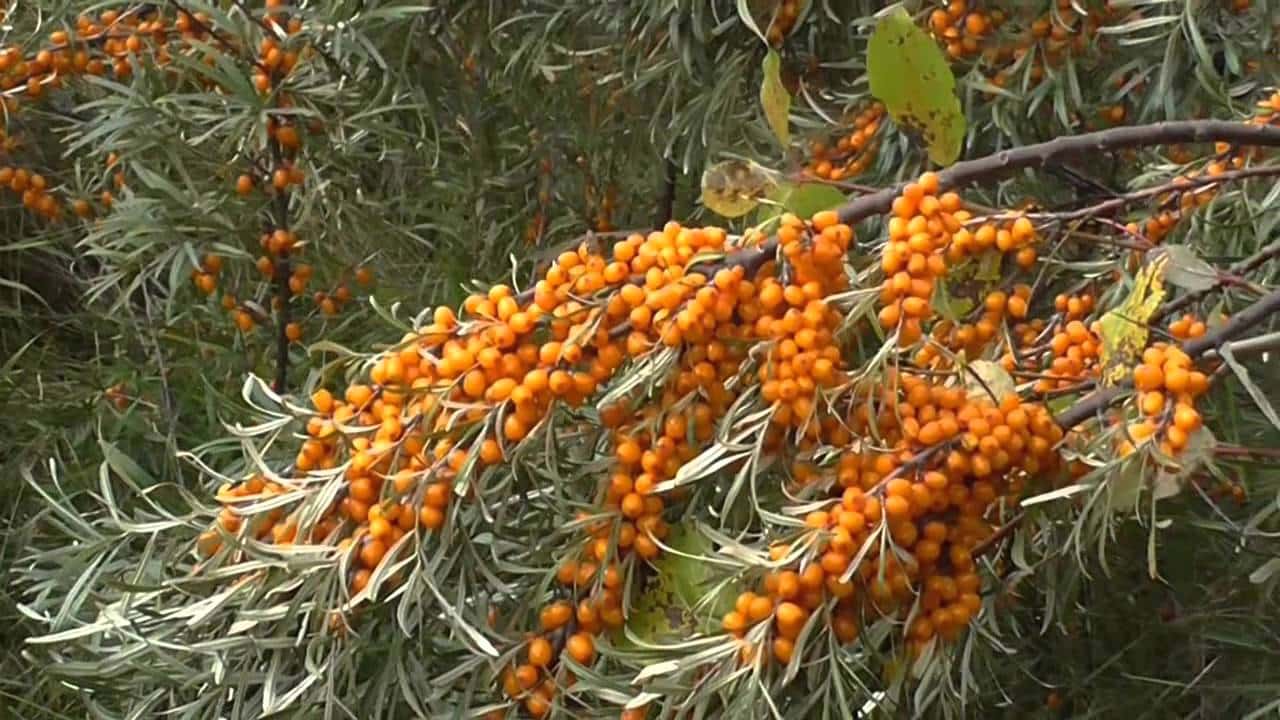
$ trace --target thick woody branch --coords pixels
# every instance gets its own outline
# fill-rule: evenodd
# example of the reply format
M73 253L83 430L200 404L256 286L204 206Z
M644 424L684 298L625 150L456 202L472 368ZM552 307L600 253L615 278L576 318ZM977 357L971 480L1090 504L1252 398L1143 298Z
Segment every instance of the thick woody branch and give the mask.
M1063 136L1050 141L1011 149L973 160L960 162L938 173L941 189L953 189L1022 169L1043 167L1065 158L1138 147L1184 143L1225 142L1241 145L1264 146L1280 146L1280 128L1219 120L1194 120L1121 127L1073 136ZM842 222L851 223L888 211L900 188L892 188L875 194L857 198L841 207L838 211Z
M954 189L1024 169L1044 167L1065 158L1139 147L1187 143L1224 142L1247 146L1280 146L1280 127L1219 120L1194 120L1121 127L1073 136L1063 136L1050 141L1011 149L980 158L957 163L938 173L940 188ZM893 200L901 193L902 185L858 197L836 209L841 222L852 224L890 211ZM772 256L777 248L777 238L771 238L758 248L735 257L736 264L751 263L749 255L759 253Z

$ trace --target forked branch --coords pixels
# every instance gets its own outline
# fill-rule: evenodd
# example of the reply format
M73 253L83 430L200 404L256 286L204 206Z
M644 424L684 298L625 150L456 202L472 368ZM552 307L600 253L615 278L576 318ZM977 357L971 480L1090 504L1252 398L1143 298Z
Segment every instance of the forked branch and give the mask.
M1065 158L1132 148L1185 143L1226 142L1243 146L1280 146L1280 127L1219 120L1193 120L1120 127L1080 135L1060 137L1050 141L1015 148L972 160L960 162L938 173L940 189L950 190L998 177L1022 169L1042 167ZM849 224L890 212L894 199L900 194L903 186L895 186L855 198L837 208L840 221ZM730 262L737 265L758 266L764 261L754 256L758 254L772 257L777 248L777 238L771 238L755 249L735 255Z

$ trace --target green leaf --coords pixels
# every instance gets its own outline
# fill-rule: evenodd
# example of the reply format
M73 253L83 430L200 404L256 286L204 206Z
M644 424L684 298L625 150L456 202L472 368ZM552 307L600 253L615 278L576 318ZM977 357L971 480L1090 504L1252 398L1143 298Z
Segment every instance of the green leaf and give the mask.
M914 23L906 11L900 8L880 19L870 41L868 51L868 72L872 95L883 102L898 124L920 134L927 146L930 159L940 165L949 165L959 157L965 135L966 123L955 89L955 79L942 51L931 37Z
M712 545L708 538L689 525L676 525L672 530L665 542L674 552L665 552L654 563L657 572L667 578L677 600L687 609L691 609L703 602L711 588L713 580L709 565L700 559L712 551ZM721 591L711 606L714 615L720 615L732 609L733 594Z
M1191 247L1184 245L1171 245L1162 247L1157 250L1169 258L1165 273L1166 282L1193 292L1208 290L1216 286L1218 281L1218 273L1212 265L1199 257Z
M802 218L810 218L818 212L836 208L843 204L847 198L838 188L824 183L797 183L781 182L768 194L769 204L760 205L757 222L764 222L785 212L790 212Z
M732 609L738 587L723 583L717 588L710 566L702 559L712 551L711 542L692 525L676 525L664 542L673 552L664 552L652 563L656 572L648 579L628 618L627 628L637 637L649 641L674 637L687 637L695 631L709 632L714 631L721 616Z
M789 115L791 97L782 82L780 56L776 51L770 50L762 62L762 81L760 91L760 100L767 121L782 146L786 147L790 142Z
M728 218L740 217L754 209L764 197L777 188L777 181L773 172L752 162L736 160L729 160L714 165L706 169L701 178L702 203L714 212Z
M1280 429L1280 416L1264 392L1251 378L1247 368L1236 359L1228 343L1218 347L1218 354L1226 362L1257 407L1276 429Z
M968 315L973 309L975 304L972 298L963 297L957 298L949 294L945 281L938 280L930 305L945 319L954 322L958 322L960 318Z
M736 5L736 9L739 17L748 28L767 46L768 42L764 32L757 22L749 0L737 0Z

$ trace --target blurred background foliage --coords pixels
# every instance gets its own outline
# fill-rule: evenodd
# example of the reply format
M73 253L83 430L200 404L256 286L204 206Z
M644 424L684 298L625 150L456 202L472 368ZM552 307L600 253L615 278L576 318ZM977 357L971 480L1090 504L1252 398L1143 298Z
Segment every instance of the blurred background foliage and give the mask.
M288 215L312 274L290 303L302 340L290 346L291 390L343 369L344 348L368 353L398 336L406 318L434 303L456 304L475 280L528 279L530 269L586 233L650 228L669 217L716 221L697 201L699 175L710 161L743 156L782 171L880 187L917 173L927 165L912 134L881 120L863 162L833 175L824 151L872 121L863 57L878 3L787 0L556 0L407 2L304 0L288 8L301 22L292 47L304 48L284 90L263 95L253 85L268 11L279 4L172 2L146 6L64 0L10 3L0 29L5 50L32 59L85 16L107 26L106 13L168 20L187 10L217 30L184 39L130 30L153 39L119 54L105 73L73 72L33 93L16 62L5 62L4 166L42 176L59 205L56 219L24 206L21 193L0 189L0 428L8 444L0 459L0 576L32 548L46 547L59 521L28 480L86 513L101 500L100 472L127 462L133 476L208 492L176 452L217 443L246 411L240 393L246 374L275 375L274 288L256 265L273 200L263 190L272 122L304 128L296 163L304 174ZM1280 482L1271 464L1242 463L1226 492L1239 495L1230 516L1208 512L1198 496L1179 497L1196 519L1161 535L1163 583L1150 582L1140 553L1110 569L1040 568L1050 583L1026 582L1006 620L1005 648L988 663L1001 685L977 689L984 716L1237 717L1280 699L1275 583L1249 583L1259 550L1243 548L1241 524L1274 504ZM907 5L948 49L968 123L964 157L1099 127L1193 117L1242 118L1277 76L1280 8L1275 1L1088 2L990 2L937 19L933 3ZM1009 179L987 194L992 206L1012 206L1029 198L1048 205L1174 173L1202 156L1184 148L1160 148ZM29 628L14 584L0 582L0 700L14 718L85 717L85 697L31 669L21 643ZM1274 234L1277 212L1224 201L1182 227L1212 259L1242 258ZM781 149L761 115L757 99L766 44L780 50L797 139ZM1274 447L1279 437L1241 394L1220 401L1250 445ZM1089 604L1041 634L1037 608L1058 602L1072 583L1084 584ZM221 258L211 293L196 287L212 255ZM1115 545L1146 543L1145 528L1117 529ZM1256 380L1274 399L1278 365ZM68 592L64 582L52 579L35 594ZM412 714L388 694L388 717ZM255 176L251 192L235 192L243 174ZM364 660L376 665L380 650L369 645ZM248 313L252 326L237 328L236 313Z

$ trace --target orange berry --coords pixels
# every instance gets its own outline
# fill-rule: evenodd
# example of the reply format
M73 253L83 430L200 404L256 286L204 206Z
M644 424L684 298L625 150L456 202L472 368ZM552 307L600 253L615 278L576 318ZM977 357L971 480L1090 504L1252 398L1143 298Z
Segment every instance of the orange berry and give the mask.
M553 650L549 641L542 637L537 637L530 641L527 650L528 663L536 667L545 667L550 664L553 658Z
M1135 387L1140 390L1145 391L1153 391L1161 389L1164 385L1164 374L1157 365L1143 363L1134 368L1133 374Z
M568 638L565 644L565 650L574 661L582 665L588 665L592 663L595 657L595 647L593 638L588 634L584 632L578 632Z

